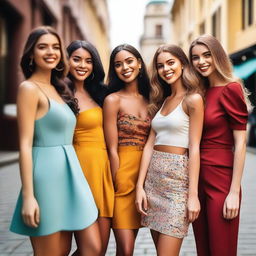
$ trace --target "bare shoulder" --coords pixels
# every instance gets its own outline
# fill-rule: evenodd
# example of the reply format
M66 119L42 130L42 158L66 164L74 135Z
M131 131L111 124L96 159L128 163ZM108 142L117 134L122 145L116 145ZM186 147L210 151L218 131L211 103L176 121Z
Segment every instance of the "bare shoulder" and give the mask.
M18 96L24 98L29 98L38 99L39 96L38 91L39 93L37 86L33 83L27 80L25 80L19 85L18 92Z
M187 95L185 99L185 103L186 103L188 107L195 108L196 108L203 105L203 100L202 96L198 93L195 93Z
M104 101L104 105L114 105L112 104L116 105L119 105L120 103L120 97L118 93L112 93L106 97Z

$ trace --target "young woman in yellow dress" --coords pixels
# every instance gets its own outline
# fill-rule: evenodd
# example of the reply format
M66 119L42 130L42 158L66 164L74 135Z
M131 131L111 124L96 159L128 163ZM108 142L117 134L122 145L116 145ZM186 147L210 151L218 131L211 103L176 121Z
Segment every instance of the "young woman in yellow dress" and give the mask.
M79 110L77 117L77 122L74 137L74 146L83 171L91 189L97 206L99 211L99 216L98 220L102 243L102 255L105 255L109 239L110 232L111 218L113 216L114 198L114 191L108 157L104 138L103 127L102 105L107 88L103 84L104 75L105 76L100 57L97 50L91 43L85 41L75 40L67 48L68 55L69 59L70 69L68 76L69 79L68 84L78 102Z
M150 92L150 86L148 77L144 63L140 54L134 47L124 44L116 47L111 53L108 77L109 89L112 93L106 97L103 108L104 118L104 129L111 167L115 190L115 202L113 219L112 224L117 246L117 250L116 255L123 256L133 254L135 240L140 224L140 216L135 207L135 187L137 180L142 151L148 136L150 128L151 119L148 112L148 104Z

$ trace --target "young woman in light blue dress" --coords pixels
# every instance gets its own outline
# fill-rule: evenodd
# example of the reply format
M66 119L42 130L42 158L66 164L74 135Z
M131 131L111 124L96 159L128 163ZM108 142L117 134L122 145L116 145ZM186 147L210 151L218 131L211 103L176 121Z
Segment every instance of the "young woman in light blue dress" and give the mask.
M73 134L76 122L76 118L72 110L76 113L78 109L77 105L64 83L60 82L67 72L65 56L59 36L52 27L39 27L31 32L26 43L21 62L21 67L26 79L19 87L17 102L20 143L20 168L22 187L11 224L10 230L16 233L29 236L35 256L68 255L70 251L72 232L75 232L80 255L99 255L101 247L98 225L95 221L99 215L91 192L80 166L72 144Z

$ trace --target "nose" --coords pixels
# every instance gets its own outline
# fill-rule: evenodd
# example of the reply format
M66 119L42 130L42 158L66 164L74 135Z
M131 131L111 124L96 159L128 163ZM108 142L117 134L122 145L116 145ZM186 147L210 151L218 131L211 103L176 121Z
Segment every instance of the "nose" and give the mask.
M169 66L166 64L165 63L163 67L164 71L168 71L169 70Z
M205 62L204 57L200 56L202 57L199 57L199 64L203 64Z
M86 61L84 60L83 59L80 63L80 67L85 67L86 65Z
M128 64L124 62L123 65L123 70L125 70L129 68L129 65Z
M53 54L54 53L54 49L52 47L48 47L47 50L48 55L49 54Z

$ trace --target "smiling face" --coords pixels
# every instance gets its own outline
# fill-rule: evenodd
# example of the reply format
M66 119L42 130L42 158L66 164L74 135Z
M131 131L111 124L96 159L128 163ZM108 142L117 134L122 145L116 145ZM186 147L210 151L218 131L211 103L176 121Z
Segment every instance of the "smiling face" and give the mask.
M74 78L74 79L79 81L83 81L90 76L93 70L93 66L92 57L90 53L86 50L83 48L78 48L78 49L74 51L71 55L69 59L70 69L69 71Z
M41 69L45 70L49 69L53 69L57 66L60 61L61 57L60 43L58 39L55 35L51 34L45 34L40 37L35 45L32 56L36 65L36 69L40 68Z
M122 50L116 54L114 61L114 65L115 71L119 79L128 84L136 80L140 71L141 67L141 61L134 56L133 54L128 51L124 50Z
M168 84L172 84L179 80L181 78L182 72L182 65L179 59L173 55L169 52L162 52L158 55L156 64L158 75Z
M192 57L191 57L194 68L203 76L206 77L210 76L214 71L215 73L216 69L212 56L212 55L208 47L203 44L196 44L192 49Z

